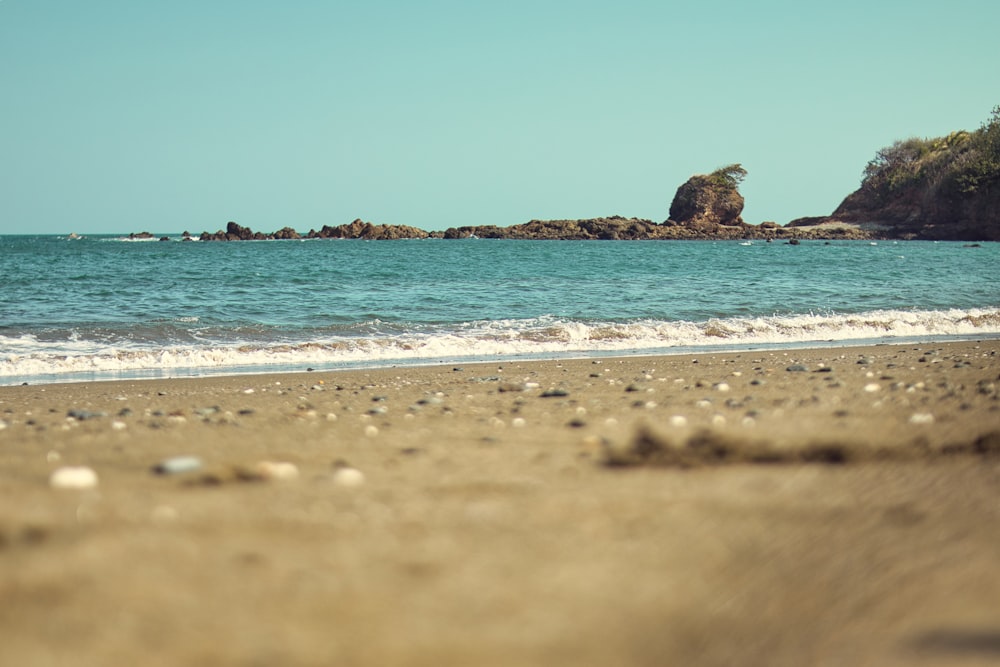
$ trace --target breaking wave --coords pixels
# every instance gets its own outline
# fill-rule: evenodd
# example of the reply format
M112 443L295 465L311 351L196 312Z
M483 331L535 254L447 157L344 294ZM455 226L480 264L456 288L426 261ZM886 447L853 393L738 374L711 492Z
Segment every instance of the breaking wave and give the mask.
M289 339L287 330L280 341L256 334L252 339L242 338L235 332L208 340L194 335L180 344L177 336L161 340L89 335L78 332L54 341L31 334L0 336L0 380L3 384L259 372L317 367L333 368L508 358L537 358L618 354L673 353L728 348L796 346L973 337L1000 338L1000 309L954 309L937 311L880 310L854 314L812 314L719 318L700 322L640 320L622 322L574 320L549 316L522 320L479 321L437 326L367 323L366 327L309 332L300 339Z

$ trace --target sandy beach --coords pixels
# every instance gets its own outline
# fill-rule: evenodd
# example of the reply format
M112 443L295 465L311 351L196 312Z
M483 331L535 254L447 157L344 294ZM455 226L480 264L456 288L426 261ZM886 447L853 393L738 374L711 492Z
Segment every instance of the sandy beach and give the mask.
M485 364L209 378L0 387L0 663L7 665L982 665L1000 663L1000 344L986 341Z

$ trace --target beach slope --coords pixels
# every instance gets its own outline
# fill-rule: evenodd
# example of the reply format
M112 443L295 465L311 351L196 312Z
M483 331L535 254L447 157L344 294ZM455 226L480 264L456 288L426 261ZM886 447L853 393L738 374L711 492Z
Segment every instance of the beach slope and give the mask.
M1000 659L1000 502L1000 362L996 341L529 362L0 388L0 659L9 665L333 665L996 664Z

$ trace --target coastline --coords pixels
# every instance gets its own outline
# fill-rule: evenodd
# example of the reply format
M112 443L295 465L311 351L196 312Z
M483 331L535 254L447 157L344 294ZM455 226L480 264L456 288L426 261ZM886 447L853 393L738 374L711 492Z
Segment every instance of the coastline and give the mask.
M996 623L996 481L1000 472L1000 355L994 340L544 360L0 387L0 588L5 598L0 637L13 664L35 664L70 659L89 665L123 658L148 664L269 662L287 664L722 664L947 663L959 656L977 665L1000 656L1000 627ZM50 474L62 466L87 466L98 474L95 489L51 489ZM203 467L171 476L151 473L155 464L177 456L197 456Z

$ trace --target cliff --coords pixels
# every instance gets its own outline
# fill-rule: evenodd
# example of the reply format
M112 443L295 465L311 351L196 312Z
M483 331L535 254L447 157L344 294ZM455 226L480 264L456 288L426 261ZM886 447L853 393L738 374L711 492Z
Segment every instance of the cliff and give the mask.
M945 137L927 139L911 138L881 149L865 168L860 188L847 196L831 215L818 218L798 219L789 223L789 227L804 227L833 222L848 223L873 229L886 238L939 240L1000 241L1000 105L994 109L991 119L975 132L957 131Z

